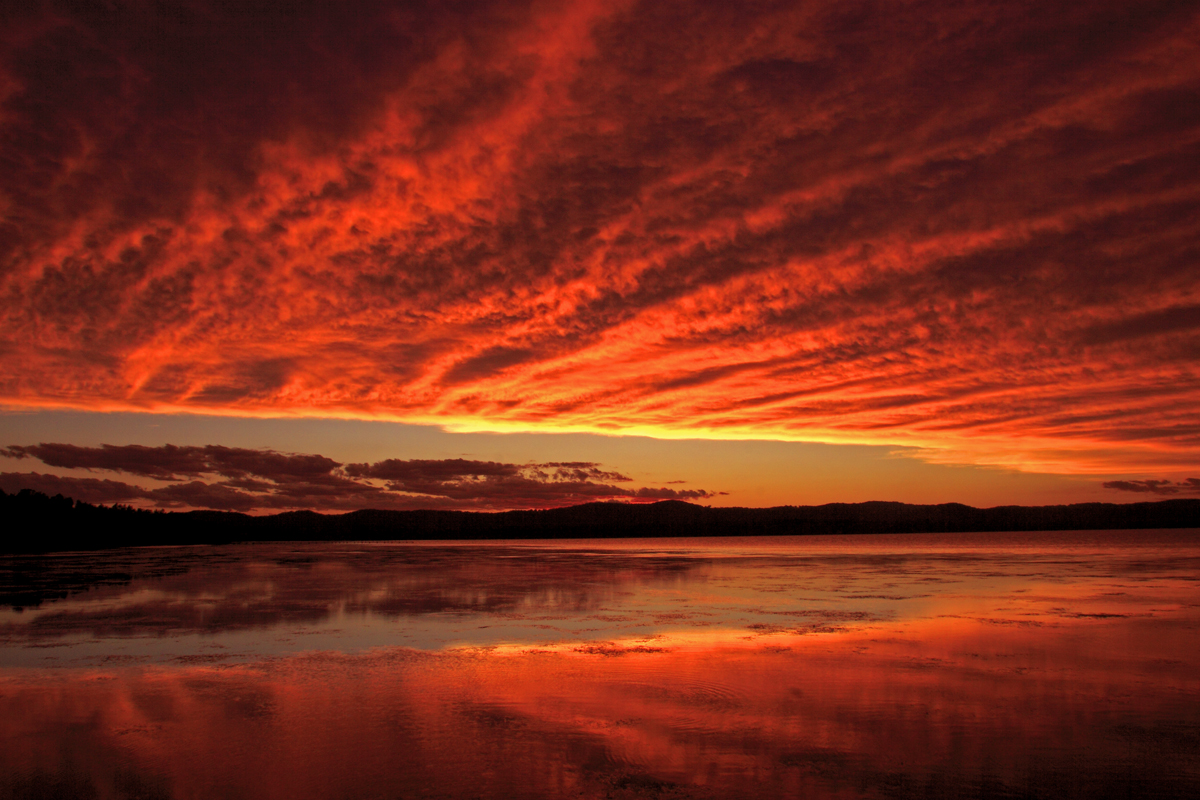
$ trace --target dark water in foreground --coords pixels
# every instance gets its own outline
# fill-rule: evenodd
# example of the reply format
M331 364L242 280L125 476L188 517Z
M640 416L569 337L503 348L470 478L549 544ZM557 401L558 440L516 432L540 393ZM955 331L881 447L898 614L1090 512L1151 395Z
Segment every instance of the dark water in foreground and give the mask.
M312 544L150 549L0 560L0 726L0 798L937 797L1200 797L1200 531L452 544Z

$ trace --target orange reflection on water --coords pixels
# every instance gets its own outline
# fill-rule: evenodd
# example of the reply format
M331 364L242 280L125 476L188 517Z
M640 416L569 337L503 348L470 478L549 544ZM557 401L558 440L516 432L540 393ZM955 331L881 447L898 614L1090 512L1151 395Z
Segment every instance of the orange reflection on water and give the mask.
M9 559L0 574L0 798L146 798L651 797L1200 796L1200 545L1194 532L1097 533L421 545L285 544L156 549Z
M394 647L358 655L315 653L234 665L187 664L56 671L9 670L0 686L0 766L6 796L347 798L390 797L642 797L1022 795L1095 796L1114 794L1185 796L1200 784L1200 673L1196 672L1195 625L1182 617L1143 619L1089 617L1037 625L941 618L825 633L714 631L557 647L465 648L434 653Z

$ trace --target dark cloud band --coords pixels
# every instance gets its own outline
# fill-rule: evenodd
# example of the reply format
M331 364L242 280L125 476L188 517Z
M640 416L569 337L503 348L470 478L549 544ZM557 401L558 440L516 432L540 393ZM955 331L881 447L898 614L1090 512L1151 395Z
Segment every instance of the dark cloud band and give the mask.
M15 459L35 458L52 467L119 472L170 483L166 486L150 487L104 479L36 473L0 473L0 488L11 493L27 488L95 503L136 502L167 507L209 508L242 511L295 508L337 512L365 508L457 508L491 510L557 507L592 501L651 502L666 499L706 499L716 494L708 490L614 486L632 479L591 462L558 462L515 464L457 459L435 460L386 460L370 464L343 464L323 456L215 446L115 446L85 447L62 444L5 447L0 454Z
M1136 493L1146 493L1162 495L1171 495L1183 493L1200 493L1200 478L1189 478L1181 481L1174 481L1166 479L1128 480L1116 480L1103 483L1103 488Z

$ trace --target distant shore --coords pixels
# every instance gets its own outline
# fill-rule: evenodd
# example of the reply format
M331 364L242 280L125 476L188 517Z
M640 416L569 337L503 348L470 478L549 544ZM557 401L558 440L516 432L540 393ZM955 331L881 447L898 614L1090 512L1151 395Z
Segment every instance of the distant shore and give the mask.
M244 541L453 540L739 536L1180 528L1200 527L1200 499L1180 499L1124 504L1094 503L1048 506L1005 506L981 509L959 504L922 505L888 502L764 508L711 508L673 500L650 504L594 503L544 510L485 512L438 510L362 510L339 514L292 511L263 516L221 511L169 512L89 504L27 490L11 495L0 490L0 512L6 522L0 553L21 553L100 549L129 546L230 543Z

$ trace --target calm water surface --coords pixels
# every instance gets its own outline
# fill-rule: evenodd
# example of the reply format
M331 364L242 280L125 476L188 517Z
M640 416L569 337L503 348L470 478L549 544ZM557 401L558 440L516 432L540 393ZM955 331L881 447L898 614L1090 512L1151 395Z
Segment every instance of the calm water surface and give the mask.
M78 798L1200 797L1200 531L478 543L283 544L149 549L0 559L0 798Z

